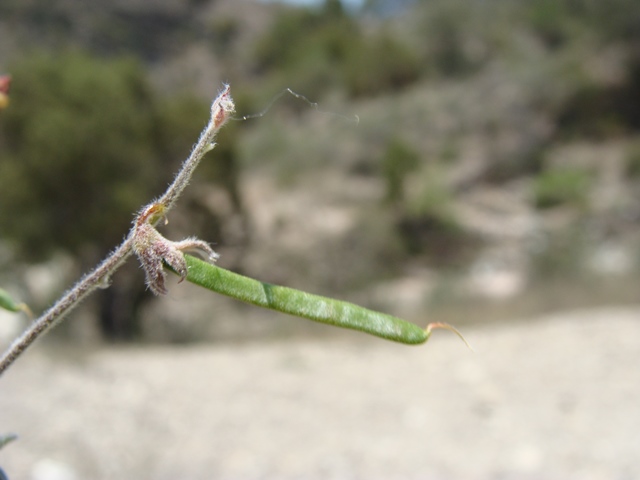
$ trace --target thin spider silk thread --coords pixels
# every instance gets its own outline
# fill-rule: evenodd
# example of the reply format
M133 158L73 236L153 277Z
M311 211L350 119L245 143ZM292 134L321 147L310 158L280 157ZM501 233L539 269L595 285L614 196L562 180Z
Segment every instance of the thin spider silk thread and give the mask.
M332 111L320 110L318 102L313 102L303 95L298 93L287 87L273 97L266 107L258 113L250 114L239 117L230 117L230 120L237 121L244 121L255 118L260 118L266 115L276 102L282 98L285 94L289 94L296 98L303 101L320 114L334 116L354 124L357 126L360 120L359 116L355 113L352 117Z

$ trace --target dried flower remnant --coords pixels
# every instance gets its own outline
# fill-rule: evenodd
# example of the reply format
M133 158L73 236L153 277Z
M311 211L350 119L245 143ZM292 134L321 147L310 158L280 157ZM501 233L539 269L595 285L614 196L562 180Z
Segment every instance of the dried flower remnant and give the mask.
M165 264L173 269L180 277L182 282L187 276L188 270L183 251L196 251L203 254L206 259L212 262L218 258L218 254L205 242L195 238L189 238L177 242L171 241L162 236L153 225L164 216L166 209L162 204L157 203L146 207L136 220L134 229L133 250L137 256L146 275L146 282L150 290L157 295L163 295L167 293L165 284L166 276L164 269Z
M216 131L221 127L235 110L235 106L230 93L230 86L226 84L221 92L212 104L211 111L211 117Z

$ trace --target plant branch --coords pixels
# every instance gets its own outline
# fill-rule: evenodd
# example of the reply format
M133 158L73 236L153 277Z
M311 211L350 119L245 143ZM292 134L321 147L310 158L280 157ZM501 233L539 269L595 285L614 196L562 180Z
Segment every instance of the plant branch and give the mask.
M213 149L215 136L234 109L229 88L226 84L212 104L211 117L190 155L183 163L178 173L163 195L158 200L143 208L125 240L101 263L92 271L80 279L75 285L29 326L25 332L6 350L0 359L0 375L38 338L58 323L90 293L108 284L110 277L126 260L134 251L136 226L143 215L147 215L144 220L155 225L173 206L188 184L197 166L206 153ZM151 218L147 218L150 211L161 213Z
M190 155L185 161L172 183L156 203L163 205L166 211L172 208L176 201L188 184L197 166L206 153L213 149L215 145L213 141L218 131L234 110L234 105L230 93L230 89L229 85L225 85L223 89L219 94L212 104L210 121L202 132L197 142Z
M132 237L131 235L93 271L86 275L71 289L30 325L24 333L17 339L13 343L0 360L0 375L42 334L59 322L89 294L109 281L109 277L117 270L132 253Z

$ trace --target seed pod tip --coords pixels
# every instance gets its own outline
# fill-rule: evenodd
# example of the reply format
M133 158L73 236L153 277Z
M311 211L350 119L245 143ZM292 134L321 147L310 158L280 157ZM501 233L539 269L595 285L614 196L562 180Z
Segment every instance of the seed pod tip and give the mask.
M472 352L476 352L465 338L456 328L451 325L447 323L441 322L433 322L428 324L425 330L428 339L434 329L440 328L445 329L451 331L457 335L465 344Z

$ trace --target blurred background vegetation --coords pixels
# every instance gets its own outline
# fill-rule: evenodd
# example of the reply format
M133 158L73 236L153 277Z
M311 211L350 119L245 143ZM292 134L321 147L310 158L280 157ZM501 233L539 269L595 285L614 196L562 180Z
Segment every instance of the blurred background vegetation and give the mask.
M223 80L231 83L240 116L258 113L287 87L319 104L319 110L292 96L283 96L264 116L227 125L165 231L171 239L194 235L212 242L222 255L221 265L258 278L352 300L416 320L428 315L483 320L586 303L636 301L632 279L638 278L640 235L640 1L536 0L525 2L494 0L367 1L361 10L346 9L339 0L326 0L313 9L250 1L214 0L85 3L7 0L0 3L0 71L13 75L10 107L0 113L0 284L38 309L43 308L77 276L107 254L127 232L134 212L164 189L205 123L209 104ZM251 325L263 333L283 334L281 323L261 323L245 308L187 288L188 303L171 296L151 303L138 267L132 261L97 299L83 307L101 338L177 341L242 337ZM67 335L87 335L77 324L68 328Z

